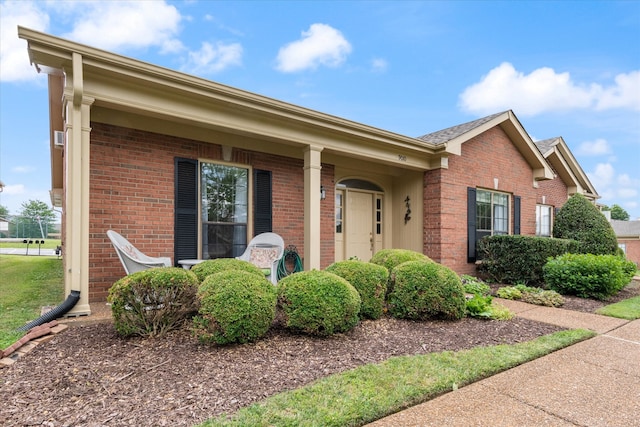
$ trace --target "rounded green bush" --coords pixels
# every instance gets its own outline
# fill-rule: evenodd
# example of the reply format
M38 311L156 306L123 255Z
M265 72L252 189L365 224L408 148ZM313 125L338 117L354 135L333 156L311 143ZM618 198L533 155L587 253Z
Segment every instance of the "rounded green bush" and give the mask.
M120 335L161 336L168 332L181 326L197 309L196 291L199 282L195 274L181 268L170 267L166 268L154 268L137 272L124 277L113 284L109 291L108 300L111 306L115 329Z
M571 239L581 242L580 252L599 255L616 254L618 251L617 239L611 225L604 216L596 207L596 206L580 194L574 194L561 208L554 220L553 235L556 238Z
M585 298L593 298L601 300L605 300L616 294L631 281L633 276L628 272L627 260L615 255L565 254L550 260L543 268L546 287L565 295L575 295Z
M389 273L385 267L378 265L357 260L346 260L337 262L326 268L326 271L333 273L347 280L359 293L361 300L360 316L364 318L374 319L379 319L384 312L385 297Z
M207 260L195 265L190 270L195 273L201 283L210 275L224 271L232 270L249 272L260 276L264 278L265 276L261 269L250 262L233 258L220 258L216 259Z
M383 266L388 270L390 274L395 267L407 261L431 261L429 257L419 252L403 249L382 249L374 254L370 261L371 263Z
M209 275L198 288L197 294L200 304L198 315L193 318L194 333L200 341L206 343L214 342L218 344L241 343L252 342L264 336L269 329L275 317L277 292L274 286L265 278L250 272L235 270L229 270Z
M359 321L358 315L360 310L361 300L357 290L346 280L335 274L324 271L313 270L293 274L282 279L278 284L278 315L280 323L291 330L317 336L327 336L352 329Z
M464 288L458 275L450 269L434 262L416 261L410 261L399 265L393 270L394 282L394 287L389 297L388 304L391 315L398 318L418 320L424 320L433 318L446 319L459 319L465 317L466 305Z

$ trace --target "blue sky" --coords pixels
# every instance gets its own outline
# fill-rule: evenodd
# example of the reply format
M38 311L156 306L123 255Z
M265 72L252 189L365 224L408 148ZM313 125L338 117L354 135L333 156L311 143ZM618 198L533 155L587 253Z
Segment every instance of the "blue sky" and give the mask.
M17 25L37 30L309 108L409 136L418 136L511 108L534 140L562 136L598 191L604 205L620 204L635 219L640 217L640 1L283 1L93 1L1 1L0 11L0 179L6 186L0 197L0 203L16 215L27 200L40 200L49 203L50 176L46 77L29 65L25 42L17 38Z

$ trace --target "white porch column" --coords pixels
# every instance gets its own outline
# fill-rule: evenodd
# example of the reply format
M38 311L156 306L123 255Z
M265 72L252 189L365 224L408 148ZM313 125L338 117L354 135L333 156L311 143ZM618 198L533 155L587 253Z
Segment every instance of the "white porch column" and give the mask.
M66 164L65 177L66 190L65 195L65 292L67 296L72 290L80 291L80 300L68 314L77 315L90 314L89 296L89 196L90 158L89 154L90 140L90 108L95 99L83 96L83 79L82 56L77 53L73 53L73 65L71 75L67 75L64 98L66 133L65 160Z
M304 270L320 269L321 251L320 228L320 197L321 175L321 155L322 147L310 146L305 149L304 156Z

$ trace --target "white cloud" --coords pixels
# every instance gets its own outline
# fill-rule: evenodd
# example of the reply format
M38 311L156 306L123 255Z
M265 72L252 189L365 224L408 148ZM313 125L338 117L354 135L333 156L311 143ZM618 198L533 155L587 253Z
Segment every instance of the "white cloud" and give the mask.
M371 66L373 71L376 72L382 72L386 71L388 67L388 63L385 59L379 58L374 58L371 62Z
M15 185L6 185L3 190L2 194L3 196L10 195L15 195L24 194L25 190L25 186L22 184L17 184Z
M603 191L608 188L614 181L615 175L615 171L613 167L610 163L598 163L596 167L595 171L591 173L587 172L588 177L598 192Z
M243 50L241 45L237 43L227 44L217 42L215 46L207 42L203 42L200 50L189 52L187 62L182 68L183 71L200 75L204 75L214 73L235 65L241 65L242 61L242 56Z
M164 1L115 1L111 2L82 2L76 4L75 26L72 31L62 37L108 50L121 50L129 48L145 48L151 46L159 46L163 52L174 52L183 46L176 37L180 30L180 24L182 17L176 7L168 4Z
M17 173L28 173L32 172L36 170L36 168L32 166L16 166L11 168L11 171Z
M587 175L601 197L600 202L608 205L617 204L632 210L638 206L638 201L640 185L640 179L631 178L628 174L617 174L613 166L609 163L601 163L597 164L594 172L587 172Z
M559 73L548 67L539 68L527 74L516 70L512 64L506 62L493 69L477 83L467 87L459 97L459 104L463 110L475 113L487 114L503 110L511 109L524 116L531 116L551 111L565 111L579 109L589 109L602 110L616 108L640 110L640 71L634 71L628 74L620 74L615 77L615 84L609 87L603 87L597 83L578 84L572 80L569 72Z
M319 23L316 23L311 25L308 31L302 32L302 39L290 43L279 50L276 68L281 71L286 72L292 72L301 71L307 69L315 69L321 65L331 67L336 67L342 64L352 49L351 45L344 37L341 32L328 25Z
M596 109L601 110L616 108L629 108L640 112L640 71L634 71L628 74L620 74L615 77L616 85L612 87L603 89L597 100Z
M585 141L579 145L577 153L581 155L590 156L596 156L603 155L611 153L611 148L608 142L604 139L599 138L593 141Z
M18 38L17 31L18 25L40 31L46 31L49 25L49 16L33 2L27 1L6 1L1 4L2 10L0 17L0 81L24 81L37 79L38 75L31 66L27 52L27 45L25 41Z

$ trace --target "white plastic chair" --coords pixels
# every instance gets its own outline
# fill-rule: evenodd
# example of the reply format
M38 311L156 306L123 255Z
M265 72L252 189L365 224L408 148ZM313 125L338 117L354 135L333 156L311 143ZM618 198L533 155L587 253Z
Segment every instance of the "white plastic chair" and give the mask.
M268 232L257 235L253 238L242 255L235 258L250 262L263 270L266 276L273 284L277 284L277 270L279 261L283 255L284 249L284 242L281 236L275 233Z
M171 258L167 257L149 257L141 252L131 244L128 240L118 233L112 230L108 230L107 235L111 241L122 264L127 274L128 275L140 271L156 267L168 267L172 266Z

